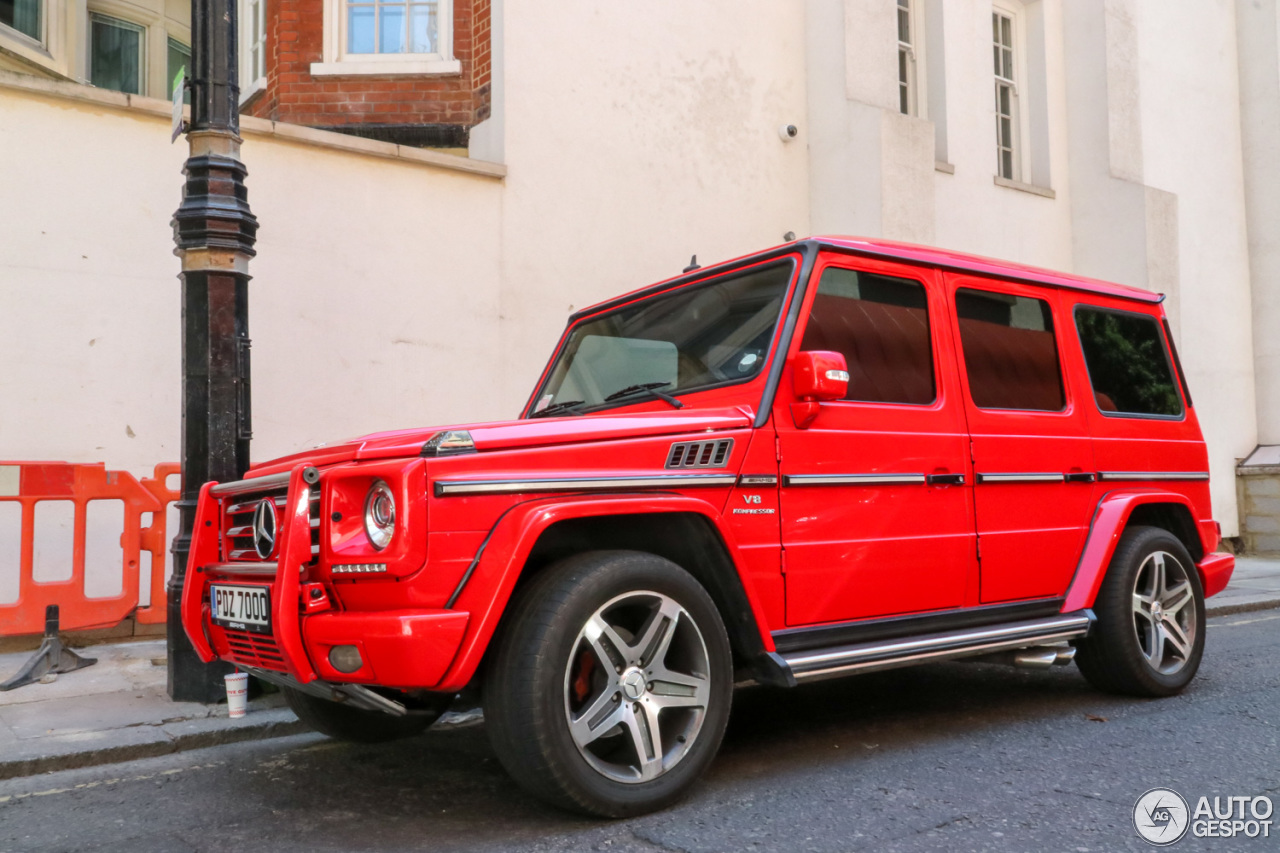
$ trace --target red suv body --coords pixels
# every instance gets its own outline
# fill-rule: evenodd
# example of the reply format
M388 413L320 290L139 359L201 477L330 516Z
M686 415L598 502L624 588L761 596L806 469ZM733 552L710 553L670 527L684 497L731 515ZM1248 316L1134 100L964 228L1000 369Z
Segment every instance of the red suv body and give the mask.
M1077 661L1095 685L1118 692L1155 695L1179 690L1194 674L1203 644L1203 599L1225 587L1233 567L1211 514L1206 448L1157 294L1122 286L931 249L859 239L825 238L794 243L687 274L576 313L518 420L378 434L260 464L241 482L205 485L201 493L182 607L185 628L202 659L222 658L287 687L302 716L325 731L353 736L380 716L435 718L447 699L480 677L499 755L526 785L569 774L538 792L563 805L601 814L626 814L667 803L709 762L720 736L715 683L745 675L773 685L941 659L972 657L1038 666ZM673 649L685 641L686 689L624 682L645 656L624 660L656 616L613 617L604 598L590 618L557 617L535 631L520 614L554 610L600 577L643 570L617 567L620 554L657 572L628 607L667 612ZM576 748L522 758L518 719L535 719L540 675L519 668L519 644L542 643L565 659L546 679L567 697L565 718L528 724L570 731L589 703L663 702L683 709L607 730L632 746L603 748L571 731ZM681 714L684 751L668 760L665 721ZM546 639L555 621L574 620L575 641ZM719 636L726 640L736 672L716 673ZM673 564L700 589L663 580ZM335 704L355 722L322 717ZM703 592L715 611L698 620ZM679 623L697 630L682 642Z

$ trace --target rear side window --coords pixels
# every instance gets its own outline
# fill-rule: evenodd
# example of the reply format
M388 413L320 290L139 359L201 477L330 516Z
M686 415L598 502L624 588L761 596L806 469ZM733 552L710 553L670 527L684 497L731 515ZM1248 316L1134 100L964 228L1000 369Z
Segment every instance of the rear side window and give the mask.
M982 408L1045 411L1061 411L1066 407L1050 306L1046 301L1034 298L963 288L956 292L956 305L959 329L971 396L974 404Z
M1146 315L1095 309L1079 306L1075 314L1075 320L1098 408L1105 413L1157 416L1179 416L1184 411L1170 366L1170 361L1156 319Z
M913 280L829 267L823 272L800 349L836 351L844 355L850 376L846 399L852 401L927 405L933 402L936 395L926 293L922 284Z

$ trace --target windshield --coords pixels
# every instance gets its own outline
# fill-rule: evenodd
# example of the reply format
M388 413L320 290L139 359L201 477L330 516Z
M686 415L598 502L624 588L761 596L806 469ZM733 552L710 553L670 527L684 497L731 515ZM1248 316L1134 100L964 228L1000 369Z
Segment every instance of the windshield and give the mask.
M748 381L763 369L794 266L790 261L720 278L710 283L659 295L584 323L574 328L539 395L532 413L563 411L567 414L606 404L623 405L654 398L643 390L649 387L670 395Z

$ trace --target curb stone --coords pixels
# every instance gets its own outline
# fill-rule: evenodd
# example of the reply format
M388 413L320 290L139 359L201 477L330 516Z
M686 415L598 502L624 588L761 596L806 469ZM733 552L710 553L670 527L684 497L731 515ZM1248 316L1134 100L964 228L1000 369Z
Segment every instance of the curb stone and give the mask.
M1280 597L1243 601L1236 603L1226 603L1215 606L1211 605L1206 605L1206 617L1223 616L1280 608Z
M224 716L184 720L166 724L135 726L112 732L114 743L94 748L83 748L85 736L77 735L46 739L32 747L30 755L0 758L0 781L58 771L69 770L155 757L228 744L286 737L313 731L286 709L251 711L244 722L232 723ZM483 714L479 707L445 714L432 728L452 729L469 727L483 723Z

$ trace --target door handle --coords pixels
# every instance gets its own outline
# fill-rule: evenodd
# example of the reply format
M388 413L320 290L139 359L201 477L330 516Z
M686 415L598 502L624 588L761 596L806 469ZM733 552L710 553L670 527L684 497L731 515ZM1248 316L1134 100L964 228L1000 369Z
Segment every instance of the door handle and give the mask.
M928 485L964 485L964 474L930 474L926 476L926 481Z
M1096 478L1095 474L1091 472L1074 472L1064 474L1064 482L1069 483L1084 483L1086 484L1095 482Z

